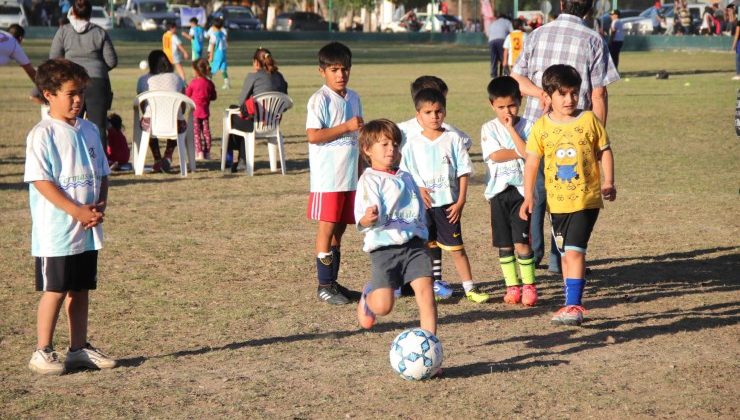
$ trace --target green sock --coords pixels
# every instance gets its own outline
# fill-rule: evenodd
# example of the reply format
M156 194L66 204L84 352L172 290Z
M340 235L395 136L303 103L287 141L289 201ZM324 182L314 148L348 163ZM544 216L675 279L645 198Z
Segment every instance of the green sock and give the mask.
M519 285L519 281L516 274L516 267L514 254L509 256L500 256L499 260L504 277L506 286L508 287L515 286Z
M522 280L525 285L531 285L535 283L535 274L534 253L529 253L531 254L523 256L517 255L517 262L519 266L520 271Z

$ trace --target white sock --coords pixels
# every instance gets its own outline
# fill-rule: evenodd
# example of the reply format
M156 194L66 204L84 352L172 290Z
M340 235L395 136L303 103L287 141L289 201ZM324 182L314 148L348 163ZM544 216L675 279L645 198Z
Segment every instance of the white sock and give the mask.
M462 281L462 285L466 293L472 290L475 286L474 282L472 280Z

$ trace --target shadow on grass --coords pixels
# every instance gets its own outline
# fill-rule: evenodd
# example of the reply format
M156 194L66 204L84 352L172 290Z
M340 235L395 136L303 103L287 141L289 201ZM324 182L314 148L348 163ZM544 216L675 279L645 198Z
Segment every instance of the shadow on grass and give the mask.
M728 70L702 69L695 70L690 70L670 71L669 74L670 76L683 75L699 75L703 74L724 73L728 73ZM623 79L627 77L631 77L635 78L642 77L655 77L658 70L647 70L645 71L636 71L620 72L620 77Z

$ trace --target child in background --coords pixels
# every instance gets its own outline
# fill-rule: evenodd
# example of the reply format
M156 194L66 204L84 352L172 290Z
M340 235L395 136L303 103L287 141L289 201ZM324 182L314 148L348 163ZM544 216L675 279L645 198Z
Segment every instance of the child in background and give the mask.
M410 133L402 150L401 168L412 175L419 189L427 211L426 215L430 244L451 252L458 273L461 279L465 294L468 300L477 303L483 303L489 300L490 296L480 291L473 282L470 266L461 235L461 216L465 204L469 175L473 172L469 155L460 136L442 126L446 112L446 99L440 91L435 89L421 89L414 99L418 120L423 129L421 133Z
M524 179L523 174L526 145L525 141L531 129L532 122L517 116L522 97L518 83L510 76L502 76L491 81L487 89L491 106L497 118L483 125L481 131L481 141L483 160L487 164L489 176L484 194L490 205L491 216L492 242L499 252L499 260L507 289L503 301L509 304L521 303L527 306L533 306L537 301L537 293L535 285L535 276L534 255L529 243L529 223L519 217L519 211L524 198ZM517 264L520 271L523 288L517 275Z
M173 22L169 22L166 26L167 30L170 34L171 50L171 61L173 64L176 72L183 81L187 81L184 69L182 62L184 59L188 59L188 54L177 34L177 24Z
M552 323L559 325L580 325L583 320L582 296L585 284L585 256L589 239L603 203L602 198L612 202L616 197L616 189L614 185L614 161L607 134L602 124L592 111L586 111L577 108L581 77L576 69L567 65L553 65L546 69L542 77L543 88L550 101L552 110L534 123L527 141L527 156L525 166L525 198L520 210L520 217L525 220L532 211L534 203L534 186L540 160L544 158L545 186L553 234L558 250L561 255L565 294L565 305L552 318ZM600 160L604 178L601 183Z
M452 296L453 291L450 285L446 282L442 280L442 250L431 242L429 250L433 264L433 272L435 296L440 300L446 299ZM428 88L435 89L441 92L446 98L448 91L448 87L442 79L435 76L426 75L416 78L410 87L412 103L416 95L420 90ZM424 130L416 116L406 121L398 124L404 138L402 142L402 146L404 145L407 137L411 135L417 135ZM472 138L465 133L443 121L442 126L445 130L451 131L462 138L466 149L469 150L473 143ZM405 286L403 290L404 294L411 294L410 287Z
M347 304L354 297L360 294L341 286L337 281L341 254L341 240L347 225L355 223L354 212L355 193L357 180L359 150L357 140L358 131L363 125L361 102L357 93L347 87L350 75L352 54L349 48L337 41L323 46L319 52L319 72L326 83L308 100L306 129L309 146L310 192L307 213L309 219L318 221L316 240L316 259L318 283L317 296L320 301L333 305Z
M211 134L209 125L210 107L210 102L217 99L217 93L214 84L209 78L211 74L209 64L205 59L201 58L193 62L193 66L195 77L186 88L185 94L195 102L194 119L194 134L195 140L196 160L210 159L211 139Z
M92 123L77 117L84 105L84 91L89 81L89 76L83 67L66 59L51 59L43 63L38 69L35 81L49 107L49 118L43 119L28 133L24 181L29 183L30 206L32 219L32 254L35 258L36 274L36 290L42 292L37 315L37 345L28 366L33 371L40 374L61 374L65 371L83 367L99 369L115 367L117 362L87 343L89 291L97 288L97 264L98 250L102 248L102 227L107 197L109 168L102 145L98 128ZM65 299L70 341L70 346L63 363L53 346L53 336L60 309L65 303Z
M519 19L514 19L512 23L513 31L508 34L507 35L504 41L503 48L503 70L505 75L509 75L521 52L523 51L526 39L526 33L522 31L522 21Z
M108 117L107 139L108 141L106 153L109 165L111 170L127 171L132 169L132 165L129 163L130 155L130 151L127 140L123 132L123 125L121 117L117 114L111 113Z
M192 60L195 61L201 58L203 45L204 41L204 32L203 27L199 26L197 17L194 17L189 20L190 28L189 32L182 32L183 37L191 42L191 52Z
M225 31L223 29L223 18L217 18L214 22L212 27L208 32L209 43L208 52L208 59L211 67L212 77L221 70L224 81L222 89L229 89L230 85L227 72L228 68L227 61L227 40Z
M383 119L369 122L360 131L359 141L363 157L370 165L359 178L354 206L354 213L358 229L365 234L363 250L369 254L372 268L372 279L364 288L357 310L359 324L363 328L372 328L377 315L387 315L394 308L394 290L408 283L414 290L420 317L420 327L436 335L437 315L431 276L431 261L425 247L428 232L424 218L424 205L411 175L399 169L401 132L393 122Z

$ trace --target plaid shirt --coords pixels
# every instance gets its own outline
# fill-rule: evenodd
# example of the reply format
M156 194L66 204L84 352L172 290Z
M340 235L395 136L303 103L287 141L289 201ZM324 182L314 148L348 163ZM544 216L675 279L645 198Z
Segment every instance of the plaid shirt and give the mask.
M543 72L550 66L556 64L567 64L577 69L583 79L580 87L578 108L591 110L591 93L593 88L605 86L620 79L610 56L605 40L595 31L585 26L583 20L573 15L561 14L556 20L537 29L528 36L524 48L511 72L527 77L541 89ZM528 97L523 117L535 122L543 113L537 97Z

